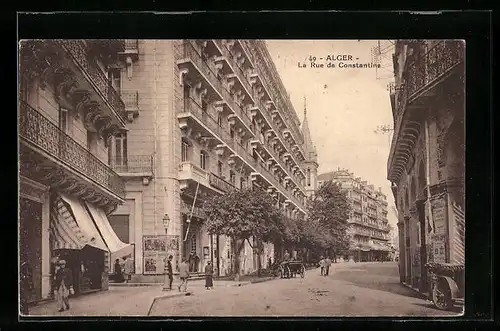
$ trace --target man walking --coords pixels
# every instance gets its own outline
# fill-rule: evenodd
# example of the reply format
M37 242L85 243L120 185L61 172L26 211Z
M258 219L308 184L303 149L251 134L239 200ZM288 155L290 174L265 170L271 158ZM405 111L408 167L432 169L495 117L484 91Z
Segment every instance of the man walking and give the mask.
M325 268L325 260L322 255L320 258L320 259L319 263L321 272L321 276L324 276Z
M187 290L187 285L189 274L189 266L185 258L183 258L182 261L179 266L179 274L181 282L180 286L179 284L178 286L178 290L181 291L181 287L184 286L184 292L188 291Z
M325 260L325 276L328 276L329 274L329 270L332 263L331 259L327 256Z
M170 255L167 260L165 266L165 275L163 289L164 291L168 290L172 290L173 276L172 264L171 262L174 256Z

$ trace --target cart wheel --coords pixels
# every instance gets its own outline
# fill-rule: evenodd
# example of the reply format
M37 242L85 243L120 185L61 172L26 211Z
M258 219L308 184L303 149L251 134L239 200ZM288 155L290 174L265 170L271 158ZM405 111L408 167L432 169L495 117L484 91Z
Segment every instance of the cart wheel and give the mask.
M300 274L301 278L304 278L305 276L305 268L306 267L302 266Z
M291 278L291 271L289 267L287 266L286 265L286 269L285 273L287 278Z
M437 284L433 287L432 296L433 302L436 307L441 310L450 310L453 306L453 301L451 295L451 293L448 287L443 285L439 283Z
M279 278L283 278L284 277L282 268L281 267L278 271L278 274Z

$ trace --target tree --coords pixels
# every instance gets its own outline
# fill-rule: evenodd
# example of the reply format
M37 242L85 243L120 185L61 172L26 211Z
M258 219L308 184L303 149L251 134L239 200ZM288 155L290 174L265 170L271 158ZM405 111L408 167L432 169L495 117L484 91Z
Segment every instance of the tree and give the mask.
M231 240L231 246L233 254L232 264L235 266L233 272L237 280L239 280L240 272L240 264L239 257L246 240L254 248L249 238L255 238L257 243L259 255L258 264L258 269L260 272L260 254L262 246L262 241L270 241L281 235L282 231L281 221L282 215L274 204L273 198L266 192L249 188L250 189L236 190L229 192L224 195L216 195L212 196L204 202L203 208L206 215L205 225L209 234L216 234L228 236Z
M342 190L340 185L330 180L319 188L314 195L309 198L308 205L308 209L309 221L307 226L312 230L320 232L316 234L309 234L311 242L317 248L321 248L338 254L346 251L349 246L348 221L351 210L350 203L346 192Z

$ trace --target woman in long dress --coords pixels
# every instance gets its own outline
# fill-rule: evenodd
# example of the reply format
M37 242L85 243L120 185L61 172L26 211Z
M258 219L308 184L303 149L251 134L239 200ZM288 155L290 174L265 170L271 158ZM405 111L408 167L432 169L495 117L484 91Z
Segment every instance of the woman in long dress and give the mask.
M213 270L212 263L209 261L206 266L205 269L205 286L207 290L212 288L213 286Z
M66 268L66 263L63 259L59 261L60 268L56 271L55 284L57 303L57 307L59 308L59 312L70 309L69 300L69 293L74 294L73 285L73 280L72 271L68 268Z

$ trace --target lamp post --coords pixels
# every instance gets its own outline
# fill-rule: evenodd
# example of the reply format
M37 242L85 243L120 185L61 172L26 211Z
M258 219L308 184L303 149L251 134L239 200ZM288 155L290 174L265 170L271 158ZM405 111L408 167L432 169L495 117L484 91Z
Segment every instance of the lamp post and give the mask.
M168 231L168 227L169 225L170 219L168 215L169 214L164 214L164 215L162 219L163 225L165 229L165 230L166 235Z

